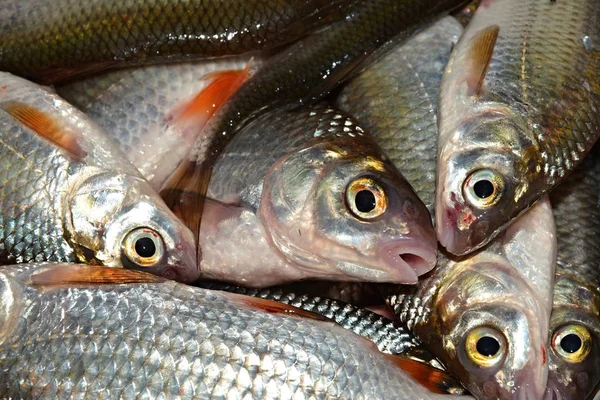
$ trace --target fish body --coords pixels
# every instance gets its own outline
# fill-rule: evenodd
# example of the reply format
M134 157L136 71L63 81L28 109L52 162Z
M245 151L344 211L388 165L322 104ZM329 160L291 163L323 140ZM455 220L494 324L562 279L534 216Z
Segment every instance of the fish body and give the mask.
M150 2L143 0L96 0L92 1L62 0L49 3L43 0L29 0L21 1L3 0L0 9L0 70L14 73L39 82L50 83L110 68L161 62L233 55L275 47L291 42L334 21L344 18L355 0L262 0L247 2L220 0L161 0Z
M596 0L578 1L495 0L482 3L454 50L445 72L440 92L438 158L436 206L436 227L440 243L451 253L462 255L481 247L507 227L511 222L567 176L584 158L600 134L600 2Z
M274 302L187 286L155 277L145 282L149 275L128 270L130 283L67 283L80 266L30 264L0 268L0 282L2 331L0 337L0 396L15 398L96 398L100 393L108 398L131 397L201 399L232 398L274 399L309 398L381 399L433 399L444 398L416 382L396 361L400 358L381 354L373 344L333 323L311 313ZM424 374L424 380L437 378L435 374Z
M107 72L58 87L57 91L64 98L83 111L106 131L146 179L158 190L188 153L200 130L195 128L196 118L184 116L185 110L194 100L195 96L209 84L211 75L227 70L242 70L250 60L247 56L233 59L153 65ZM258 60L254 57L254 65L258 65Z
M182 225L157 195L102 130L78 110L59 97L36 85L6 73L0 73L0 262L4 264L40 261L79 262L138 269L189 282L197 279L199 273L196 265L194 240L189 230Z
M557 233L558 247L554 299L550 325L549 344L549 378L547 399L587 399L594 393L600 381L600 271L598 267L600 248L598 241L600 237L600 158L595 148L566 181L559 185L550 195L554 213Z
M205 217L200 234L202 277L233 282L245 286L261 287L309 278L350 281L417 283L417 277L433 268L437 246L428 211L405 180L370 137L353 119L325 104L296 111L277 111L266 114L245 127L228 146L215 165L204 210Z

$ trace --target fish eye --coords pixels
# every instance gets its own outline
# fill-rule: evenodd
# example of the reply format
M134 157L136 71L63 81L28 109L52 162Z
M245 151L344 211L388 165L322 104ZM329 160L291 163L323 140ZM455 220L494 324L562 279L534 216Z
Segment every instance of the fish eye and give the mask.
M468 176L463 185L463 193L465 198L469 203L478 208L488 208L498 203L502 197L505 186L503 177L495 171L489 170L477 170Z
M367 177L361 177L351 182L346 189L346 203L353 215L360 219L368 220L373 219L381 215L385 212L387 205L387 195L382 185L374 179Z
M507 348L506 340L503 334L497 330L489 327L477 327L470 331L465 342L465 351L470 360L480 367L491 367L496 365L502 360Z
M580 325L567 325L556 330L552 340L552 346L555 352L564 360L571 363L577 363L583 361L589 354L591 350L592 339L588 329Z
M130 232L126 237L123 243L123 250L125 255L130 261L139 266L144 268L155 266L161 259L164 253L164 247L162 239L156 231L148 228L137 228Z

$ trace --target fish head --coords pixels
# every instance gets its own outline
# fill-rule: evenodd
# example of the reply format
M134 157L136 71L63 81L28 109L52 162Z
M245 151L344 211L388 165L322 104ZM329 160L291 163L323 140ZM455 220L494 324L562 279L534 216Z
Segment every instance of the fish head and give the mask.
M598 306L597 296L592 294L593 288L589 289L567 278L560 278L556 283L557 298L567 293L575 298L554 307L550 321L549 342L549 370L548 387L545 399L552 400L579 398L584 399L589 397L600 382L600 320L598 316ZM559 290L563 286L572 286L567 290ZM590 304L595 308L595 312L590 311ZM580 308L581 303L586 305Z
M449 141L439 153L435 211L437 232L440 243L452 254L461 255L467 254L482 247L499 234L514 218L527 209L533 201L529 197L531 193L532 174L538 173L537 153L530 151L532 147L530 143L523 139L526 125L515 113L499 108L478 113L478 116L460 124Z
M538 301L526 282L500 260L475 261L461 261L460 271L441 286L435 305L436 326L442 338L437 340L436 352L451 374L459 378L461 382L477 399L540 399L545 391L548 369L546 358L546 347L548 312Z
M278 250L300 267L321 278L360 281L406 283L416 283L418 277L435 267L437 243L429 212L408 183L389 161L374 153L371 141L361 144L361 139L321 142L280 160L269 172L264 182L260 208L262 223Z
M191 282L199 278L200 273L196 261L195 241L191 232L169 209L144 180L134 176L103 173L88 178L71 194L68 204L69 224L67 228L79 259L84 262L114 267L135 269L183 282Z

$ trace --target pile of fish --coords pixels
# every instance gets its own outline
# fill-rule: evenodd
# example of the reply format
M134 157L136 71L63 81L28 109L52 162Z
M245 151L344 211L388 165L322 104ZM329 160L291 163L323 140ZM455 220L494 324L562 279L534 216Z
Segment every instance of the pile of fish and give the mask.
M600 135L600 0L331 0L0 0L0 398L365 399L593 399L600 390L600 146L595 144Z

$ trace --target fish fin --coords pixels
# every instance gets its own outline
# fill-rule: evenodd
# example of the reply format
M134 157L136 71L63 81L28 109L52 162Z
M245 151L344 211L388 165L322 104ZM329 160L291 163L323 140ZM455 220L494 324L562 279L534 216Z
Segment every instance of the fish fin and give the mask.
M275 314L292 316L296 316L301 318L322 321L332 322L331 320L319 314L301 309L297 307L272 300L249 296L228 292L222 292L222 294L239 304L240 303L249 308L264 311L268 313Z
M211 82L203 89L179 111L174 119L177 122L193 120L195 124L201 127L206 125L206 123L214 114L227 100L247 79L254 58L251 58L243 70L227 70L214 72L206 75L203 79L207 79Z
M466 79L470 95L480 95L487 71L492 58L495 45L499 32L499 25L492 25L481 30L473 37L467 58L470 62L467 68L467 77Z
M87 154L80 146L78 142L79 137L71 132L64 129L59 122L57 122L53 116L49 115L38 109L27 104L16 102L2 104L3 109L14 118L40 136L61 148L73 158L77 160L82 160Z
M444 371L425 363L408 358L400 356L388 354L384 354L384 356L393 362L398 367L413 378L417 382L432 392L441 394L456 393L453 391L457 388L459 393L463 387L450 375Z
M71 284L108 284L131 283L157 283L166 281L162 278L145 272L134 270L101 266L96 266L81 264L76 264L68 265L60 264L48 268L30 276L31 285L42 286L62 285Z

